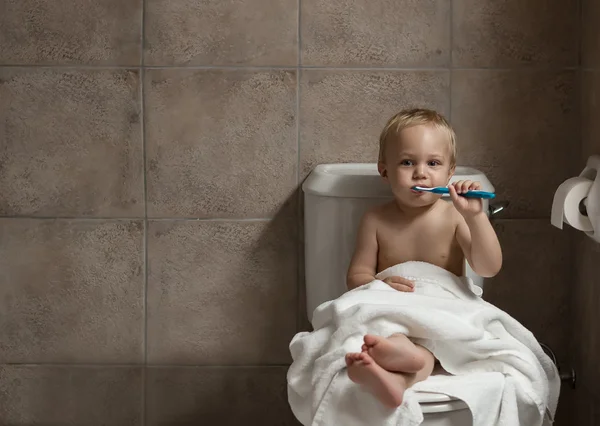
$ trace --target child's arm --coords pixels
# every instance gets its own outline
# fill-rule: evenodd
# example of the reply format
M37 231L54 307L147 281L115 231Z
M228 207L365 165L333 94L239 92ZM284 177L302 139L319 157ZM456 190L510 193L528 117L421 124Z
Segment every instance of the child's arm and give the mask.
M347 275L347 288L351 290L375 280L376 268L377 263L378 245L376 235L376 216L371 212L367 212L361 220L358 231L355 251L350 263L349 269Z
M469 199L459 196L457 191L466 191L470 189L480 189L478 182L462 181L449 186L452 199L455 206L461 215L456 232L456 237L470 266L477 275L484 277L493 277L500 271L502 264L502 251L496 233L482 208L482 201L478 199Z
M500 245L493 227L484 212L477 215L466 218L461 218L456 233L457 239L467 260L476 274L482 277L493 277L500 271L502 264L502 254Z

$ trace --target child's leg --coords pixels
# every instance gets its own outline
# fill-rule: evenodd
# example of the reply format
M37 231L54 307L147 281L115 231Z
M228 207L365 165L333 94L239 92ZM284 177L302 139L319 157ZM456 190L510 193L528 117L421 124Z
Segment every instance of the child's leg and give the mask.
M400 372L415 373L423 369L430 358L433 359L433 355L427 350L421 346L414 344L409 338L402 334L395 334L387 338L371 335L365 335L364 340L365 344L362 347L362 351L367 353L383 368L389 371Z
M414 384L425 379L430 375L433 368L434 358L430 352L423 348L419 347L421 351L428 352L422 356L426 358L424 367L420 370L414 373L401 373L388 371L377 364L367 352L355 353L346 354L346 362L350 379L356 383L364 386L380 400L383 404L392 408L398 407L402 402L405 390Z

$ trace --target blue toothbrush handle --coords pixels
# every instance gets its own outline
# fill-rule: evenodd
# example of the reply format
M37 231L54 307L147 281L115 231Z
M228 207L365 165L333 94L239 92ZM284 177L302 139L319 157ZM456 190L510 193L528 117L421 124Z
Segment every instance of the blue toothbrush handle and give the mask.
M491 199L495 198L495 194L490 192L479 190L470 190L465 193L458 195L468 198L474 198ZM431 193L432 192L440 194L449 194L449 189L446 187L437 187L432 189Z
M472 198L491 199L495 198L495 193L479 190L470 190L465 193L458 195L468 198ZM449 194L449 190L448 187L433 187L435 188L424 189L422 190L429 192L440 194Z
M470 190L465 193L459 195L463 196L467 198L474 198L491 199L495 198L495 194L490 192L478 190Z

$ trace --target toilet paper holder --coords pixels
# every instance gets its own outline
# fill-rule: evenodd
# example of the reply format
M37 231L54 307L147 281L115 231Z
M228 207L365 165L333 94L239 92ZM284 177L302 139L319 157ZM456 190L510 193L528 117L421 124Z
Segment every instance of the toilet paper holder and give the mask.
M557 368L561 382L567 382L572 389L576 388L577 377L575 369L572 367L569 368L570 371L565 372L561 371L563 370L559 364L556 356L552 350L549 346L545 344L540 342L540 345L544 351L551 359Z
M600 163L600 156L591 156L588 160L586 167L582 172L581 175L594 180L597 178L597 173L599 173ZM582 215L588 216L588 197L584 197L579 204L579 210Z
M600 155L592 155L588 159L585 167L579 175L569 178L559 185L554 195L550 217L551 224L562 230L565 223L575 229L583 232L596 241L600 243Z
M490 203L488 209L488 213L489 217L492 217L496 215L508 207L509 203L508 201L499 201L501 202Z
M578 207L581 214L587 216L588 216L587 207L587 203L588 197L584 197L580 202Z

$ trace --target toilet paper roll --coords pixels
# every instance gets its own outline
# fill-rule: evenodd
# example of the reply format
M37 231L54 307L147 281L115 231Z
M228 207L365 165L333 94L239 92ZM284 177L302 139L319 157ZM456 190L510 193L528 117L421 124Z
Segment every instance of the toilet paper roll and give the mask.
M587 214L585 216L581 211L580 206L588 196L594 181L582 176L568 179L559 186L554 197L551 215L551 223L562 230L562 223L565 222L574 228L581 231L588 232L595 232L592 222Z

